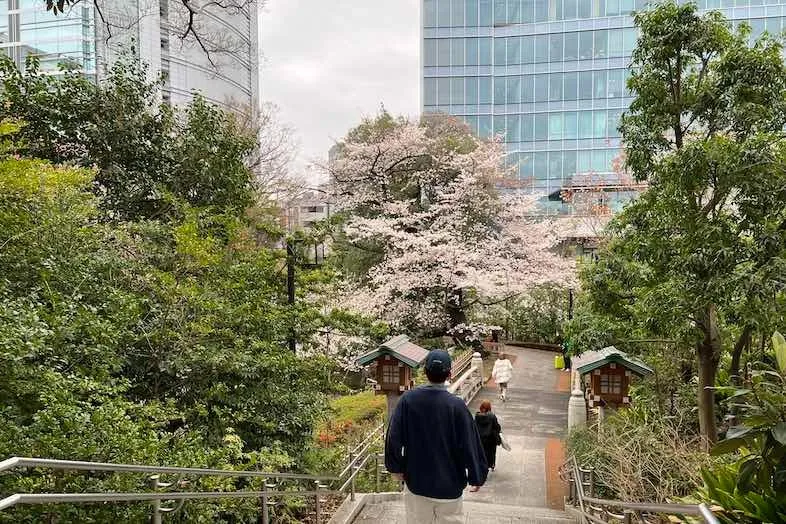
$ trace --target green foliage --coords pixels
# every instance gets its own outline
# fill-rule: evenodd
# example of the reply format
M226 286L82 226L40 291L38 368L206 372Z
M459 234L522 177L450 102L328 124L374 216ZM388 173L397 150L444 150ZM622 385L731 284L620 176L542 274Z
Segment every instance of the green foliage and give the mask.
M376 395L371 390L340 397L331 400L329 410L317 429L314 440L305 455L304 461L308 470L314 474L334 474L344 469L349 459L349 450L353 449L366 439L372 430L376 429L382 422L386 411L386 400L384 395ZM356 480L356 489L361 492L373 492L376 488L376 477L373 471L374 460L369 460L369 466L360 472ZM388 478L381 478L380 490L385 491L399 490L398 484ZM383 443L381 439L370 445L369 451L373 453L383 453Z
M307 344L323 315L313 302L302 301L294 308L287 305L282 253L257 245L254 226L231 210L223 214L180 204L170 221L100 222L100 199L91 193L94 171L23 158L0 158L0 456L37 456L65 459L225 468L279 470L294 467L325 410L333 363L323 357L299 358L287 351L285 341L292 327ZM134 475L51 474L35 471L1 476L0 491L129 491L143 488L147 480ZM1 522L38 522L51 519L76 522L147 521L150 505L26 507L2 514ZM181 518L189 522L246 522L257 510L255 501L187 503ZM302 270L299 283L301 296L315 295L324 279ZM242 481L204 479L196 489L235 489Z
M783 299L782 281L786 272L786 149L782 140L786 117L786 72L779 42L766 36L750 47L746 30L734 34L720 12L699 13L695 4L665 2L635 16L642 33L633 57L633 71L629 86L637 96L621 121L627 167L638 180L647 180L649 188L614 219L609 229L610 237L597 263L589 265L582 276L587 310L578 320L598 327L589 333L608 332L608 338L666 338L697 350L699 420L708 443L717 439L714 390L718 368L725 351L745 346L745 338L755 328L762 330L783 320L778 308Z
M148 82L146 68L131 58L117 60L101 83L95 83L76 70L64 69L57 77L41 72L36 57L29 57L25 71L18 70L11 59L4 57L0 61L2 88L0 95L0 118L20 120L26 122L17 134L20 153L38 158L95 168L94 191L101 197L100 205L106 216L113 219L134 219L166 217L173 212L172 201L201 207L210 206L219 212L239 214L251 204L253 195L253 176L245 161L257 147L256 137L242 128L234 115L211 106L198 96L183 112L176 112L159 102L161 82Z
M742 424L729 428L725 439L713 448L712 453L716 455L737 454L737 462L720 469L704 471L705 484L702 495L723 507L734 522L776 522L786 519L786 354L783 336L776 332L773 338L776 367L760 364L753 372L745 387L736 390L728 400L739 414Z
M512 300L507 310L508 319L505 324L508 331L508 337L513 340L543 343L558 343L561 335L562 325L567 318L568 298L568 290L560 286L544 285L535 288L525 296ZM499 324L502 320L498 317L494 319L488 319L488 323L495 322Z
M711 470L704 470L702 474L704 485L698 494L700 500L709 500L721 507L723 511L715 511L717 517L725 524L752 524L781 522L786 521L786 506L783 495L779 496L768 487L762 491L744 491L739 488L739 478L750 476L749 468L744 468L744 462L717 466Z
M386 407L386 401L384 396L380 395L375 395L373 391L365 391L361 393L339 397L330 402L331 419L337 421L343 421L348 420L354 423L369 421L379 421L384 414Z

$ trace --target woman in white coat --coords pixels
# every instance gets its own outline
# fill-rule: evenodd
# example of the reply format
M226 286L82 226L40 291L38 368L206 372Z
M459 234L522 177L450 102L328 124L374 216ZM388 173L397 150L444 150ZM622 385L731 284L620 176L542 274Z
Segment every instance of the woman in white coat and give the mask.
M508 383L512 377L513 367L511 362L506 357L505 353L499 353L498 358L495 362L492 372L492 377L499 388L499 397L503 402L506 401L506 392Z

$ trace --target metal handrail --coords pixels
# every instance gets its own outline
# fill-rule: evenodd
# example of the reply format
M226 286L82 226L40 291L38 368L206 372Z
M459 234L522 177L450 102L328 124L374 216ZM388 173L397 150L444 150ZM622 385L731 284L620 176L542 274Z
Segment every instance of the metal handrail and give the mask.
M0 511L22 504L84 503L95 502L152 502L153 523L159 524L163 514L178 511L185 500L208 499L261 498L263 503L263 520L267 519L269 498L274 497L314 497L316 523L321 522L321 496L336 493L327 489L323 481L337 481L337 477L287 473L160 466L48 459L21 457L14 457L0 462L0 473L19 468L39 468L63 471L104 471L116 473L152 473L152 489L169 487L173 484L158 483L158 474L168 474L244 478L262 478L264 491L239 490L216 492L163 492L159 491L110 493L19 493L0 499ZM269 491L268 480L301 480L314 482L316 490L282 491ZM180 505L169 508L161 508L161 501L179 501Z
M339 488L334 491L338 494L349 495L350 500L354 501L356 493L355 486L355 481L357 477L370 460L373 458L375 463L376 491L379 487L380 463L380 456L377 452L372 450L372 446L383 438L384 434L384 424L380 424L366 434L359 444L355 445L349 452L346 464L343 469L334 480L343 481Z
M618 507L624 509L636 511L656 513L672 513L688 515L700 515L701 513L698 504L660 503L640 503L630 502L608 499L602 499L584 496L584 502L606 506Z
M163 474L188 474L202 476L244 477L253 477L271 479L289 479L329 481L336 480L336 477L286 473L234 470L156 466L79 461L18 457L14 457L0 462L0 472L21 467L36 467L60 470L127 472Z
M718 519L713 512L704 502L698 505L700 514L705 521L710 524L720 524Z
M315 496L336 493L333 491L320 489L308 491L251 491L205 492L163 492L157 493L131 492L109 493L69 493L61 494L57 493L37 494L15 494L0 500L0 511L19 504L83 503L98 502L123 502L185 500L208 499L237 498L284 497L293 496Z
M574 455L560 467L560 478L574 485L575 498L574 502L578 502L578 507L573 509L579 513L582 522L588 521L599 524L606 524L610 520L604 520L588 511L586 504L593 504L600 506L605 515L618 519L621 517L610 512L608 508L619 508L624 510L623 522L632 522L631 515L637 513L641 519L641 513L652 513L699 516L708 524L721 524L707 504L640 503L598 498L585 495L583 475L586 471L590 473L590 486L591 494L593 483L592 470L581 469ZM562 474L567 467L571 470L567 477ZM588 509L596 509L593 505Z

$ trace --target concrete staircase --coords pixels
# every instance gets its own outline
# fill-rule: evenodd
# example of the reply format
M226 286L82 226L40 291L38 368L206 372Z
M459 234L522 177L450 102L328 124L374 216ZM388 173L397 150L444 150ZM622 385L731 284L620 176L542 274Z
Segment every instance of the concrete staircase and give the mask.
M531 349L507 349L506 353L513 356L514 373L508 388L508 402L498 402L495 384L485 384L468 407L474 413L482 399L490 399L512 449L510 453L499 449L497 453L497 467L478 493L464 492L464 522L474 524L496 523L503 524L574 524L578 520L562 509L567 486L560 481L557 473L559 466L565 460L561 440L567 427L567 408L570 395L569 375L555 370L553 366L553 353ZM406 522L402 493L359 494L354 501L346 501L331 520L331 524L397 524Z
M514 506L482 502L464 502L465 524L576 524L577 520L565 512L539 507ZM357 524L406 524L404 504L400 494L367 495L361 515L352 516L348 519L342 521Z

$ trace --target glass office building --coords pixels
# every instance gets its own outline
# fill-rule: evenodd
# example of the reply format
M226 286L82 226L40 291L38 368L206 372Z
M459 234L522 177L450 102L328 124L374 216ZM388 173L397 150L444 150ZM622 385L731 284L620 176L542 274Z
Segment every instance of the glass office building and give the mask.
M45 2L38 0L0 0L0 48L19 65L23 65L28 55L35 55L39 57L42 69L48 71L57 71L59 63L66 62L82 69L89 75L94 75L96 68L95 28L93 8L78 6L57 17L45 11Z
M631 98L626 89L631 53L638 39L631 12L646 8L647 0L424 0L422 14L423 36L422 64L423 68L422 100L424 113L442 112L462 117L480 136L503 135L508 153L507 162L515 168L515 180L508 187L552 195L544 201L548 209L565 211L557 198L561 191L587 180L617 188L610 204L612 209L635 195L635 190L627 190L612 166L622 151L618 123ZM786 11L785 0L698 0L701 9L720 9L734 24L744 20L751 25L754 38L764 32L780 33Z
M76 4L57 16L45 10L45 0L0 0L0 49L22 67L28 55L35 55L39 58L42 70L56 74L63 62L78 68L91 77L100 76L121 53L133 48L139 58L148 65L151 80L163 74L165 81L162 91L163 100L175 104L187 103L195 90L215 104L256 107L258 103L258 9L253 3L243 9L223 9L206 7L200 14L200 28L203 33L216 38L225 48L212 54L213 64L196 43L184 44L179 39L182 3L168 0L103 0L102 4L103 21L90 1Z

